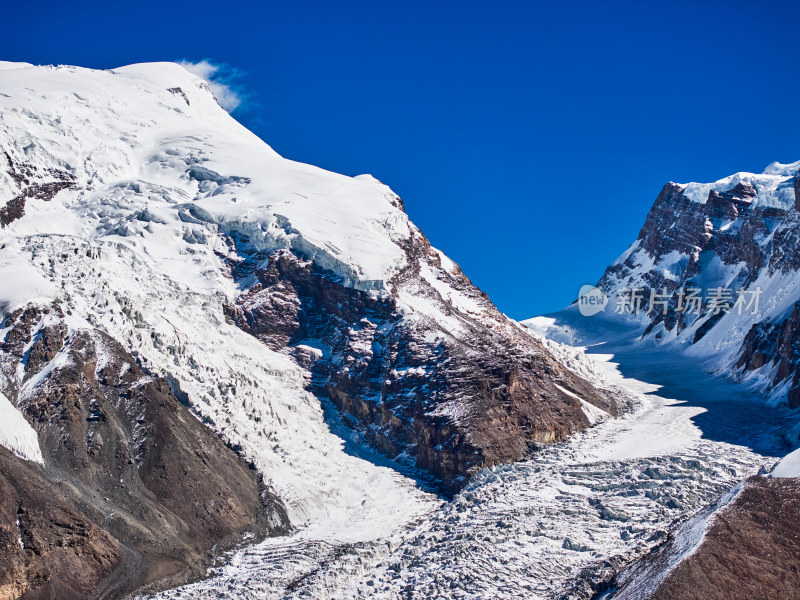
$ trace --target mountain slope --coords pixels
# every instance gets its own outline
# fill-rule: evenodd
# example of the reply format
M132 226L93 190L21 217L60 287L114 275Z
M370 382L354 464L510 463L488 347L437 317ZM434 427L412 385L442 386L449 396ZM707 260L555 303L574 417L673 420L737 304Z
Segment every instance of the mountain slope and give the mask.
M315 381L373 442L392 456L403 454L444 481L445 488L459 487L477 467L523 458L533 443L556 441L590 424L574 395L614 411L588 384L559 366L537 342L501 314L409 221L397 196L369 176L352 179L282 159L219 108L204 82L169 63L98 72L69 68L18 69L2 71L5 88L13 92L2 99L6 165L3 183L8 209L6 230L18 240L27 235L41 240L54 234L113 246L98 252L129 252L189 289L225 295L224 308L228 319L277 351L305 352L316 357Z
M640 562L618 576L614 582L615 600L676 600L774 598L791 598L796 596L800 577L797 566L797 558L800 547L798 531L800 520L800 480L793 478L780 479L755 476L748 479L720 501L717 506L702 512L671 535L668 540Z
M396 459L392 466L453 493L479 468L525 458L542 443L556 442L589 426L599 410L616 414L616 404L553 358L543 345L506 317L410 222L397 195L369 175L350 178L284 159L220 108L205 82L172 63L136 65L108 71L2 63L0 67L0 265L1 361L0 392L38 434L43 466L18 463L13 472L34 468L67 499L85 504L81 518L96 525L107 558L85 568L109 586L108 569L121 564L134 573L118 589L131 589L203 564L210 541L288 532L310 557L349 550L400 530L437 503L368 447ZM125 558L145 551L183 557L170 573L146 570L148 556L134 569ZM23 458L39 459L27 426L0 439ZM121 530L104 517L130 511L130 497L149 497ZM158 541L162 515L182 535ZM12 573L24 573L30 553L22 547ZM179 441L174 466L158 450ZM233 500L222 504L204 496L216 490ZM213 473L240 473L233 481L218 482ZM200 512L177 500L199 496ZM59 483L71 467L69 495ZM224 465L206 456L212 445ZM183 487L172 489L170 468Z

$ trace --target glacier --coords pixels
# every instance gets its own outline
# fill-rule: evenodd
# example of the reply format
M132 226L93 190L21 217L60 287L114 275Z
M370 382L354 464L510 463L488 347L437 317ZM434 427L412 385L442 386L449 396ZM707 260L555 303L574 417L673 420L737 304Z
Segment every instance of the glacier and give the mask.
M570 309L549 316L532 319L523 323L573 369L593 377L628 402L629 410L622 418L608 419L563 443L545 447L532 460L483 470L449 503L431 503L419 518L377 544L357 546L344 555L282 540L271 540L235 553L207 580L154 596L158 600L200 598L444 598L591 598L608 578L664 541L673 529L684 526L687 552L700 543L710 512L697 512L719 503L742 479L773 467L785 452L782 428L791 417L790 412L755 401L745 388L693 366L691 359L636 341L638 329L623 320L587 319ZM555 341L568 335L572 346ZM314 567L322 559L325 569Z

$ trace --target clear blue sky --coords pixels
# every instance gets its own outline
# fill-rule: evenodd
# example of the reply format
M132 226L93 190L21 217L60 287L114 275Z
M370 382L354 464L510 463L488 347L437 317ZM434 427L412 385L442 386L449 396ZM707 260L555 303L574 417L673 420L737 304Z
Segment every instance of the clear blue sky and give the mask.
M788 162L800 159L800 2L646 2L612 3L297 1L231 2L5 3L0 20L0 59L108 68L136 62L183 59L222 62L241 71L238 81L250 98L234 115L285 156L347 174L373 173L402 196L412 219L508 314L518 319L561 308L573 299L582 283L597 281L606 266L633 241L654 198L666 181L714 180L738 170L760 170L773 160Z

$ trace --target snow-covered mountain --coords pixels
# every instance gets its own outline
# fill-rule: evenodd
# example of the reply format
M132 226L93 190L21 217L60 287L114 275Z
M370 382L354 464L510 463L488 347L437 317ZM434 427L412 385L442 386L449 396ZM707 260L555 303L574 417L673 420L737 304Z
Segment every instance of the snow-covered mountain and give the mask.
M698 358L711 358L717 369L744 381L778 399L788 399L790 406L800 406L800 356L797 343L800 327L800 161L789 164L772 163L760 174L738 173L710 184L666 184L659 194L635 242L606 271L598 285L610 298L608 310L642 322L644 338L675 346Z
M603 311L597 300L603 296L587 285L576 303L561 312L524 322L532 330L551 339L613 352L630 377L643 373L664 392L701 410L693 420L705 438L779 457L799 444L800 382L800 162L788 164L772 163L761 174L739 173L710 184L666 184L658 196L635 242L607 269L597 286L609 299ZM774 468L764 455L762 468L673 527L667 537L639 559L620 563L622 568L597 587L597 597L639 600L678 600L708 598L794 597L798 588L797 559L800 516L800 450L793 451ZM662 430L652 436L660 442L678 437L674 428L661 422ZM724 379L706 387L709 371ZM715 451L723 462L727 448L718 444ZM644 447L653 441L637 440Z
M594 598L615 587L619 597L681 598L697 576L720 568L718 550L739 544L719 523L774 523L783 557L763 581L791 586L797 453L784 460L774 473L789 472L788 481L744 480L769 468L788 451L786 433L798 420L785 403L762 404L747 388L695 367L707 364L797 404L798 203L800 163L771 165L763 174L739 174L712 184L666 185L633 246L609 268L598 286L612 297L607 313L635 289L645 310L618 318L582 317L576 307L522 326L506 318L410 221L398 196L372 176L346 177L283 158L222 110L204 81L172 63L137 65L106 71L0 62L0 598L158 597L163 599L276 598ZM760 292L758 309L715 313L707 304L713 288ZM694 288L705 297L699 316L679 309ZM764 538L754 535L742 559L756 565ZM651 289L664 301L649 310ZM776 510L757 512L762 497Z
M137 65L106 71L0 62L0 446L0 485L11 492L0 496L1 591L45 595L60 585L59 599L177 585L201 573L213 546L219 551L243 540L293 533L298 552L317 564L332 553L392 536L439 502L399 471L451 494L480 468L523 459L542 444L560 441L619 409L615 400L554 358L544 345L502 314L409 220L398 196L369 175L350 178L284 159L221 109L204 81L173 63ZM56 498L76 542L63 546L46 515L46 498Z

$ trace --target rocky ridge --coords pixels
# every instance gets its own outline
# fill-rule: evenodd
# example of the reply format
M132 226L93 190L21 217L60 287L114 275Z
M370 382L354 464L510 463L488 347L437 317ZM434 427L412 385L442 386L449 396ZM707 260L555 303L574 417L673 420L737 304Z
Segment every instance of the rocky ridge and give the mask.
M800 243L800 163L772 164L761 174L740 173L711 184L668 184L661 190L634 244L607 269L598 285L611 299L608 311L617 308L643 323L643 336L664 344L674 344L699 357L713 359L716 369L753 384L759 389L796 407L800 401L800 362L794 342L797 330L796 302L800 301ZM703 300L700 312L691 309L684 292L695 288ZM632 296L625 290L638 290L641 300L640 311L620 307Z

